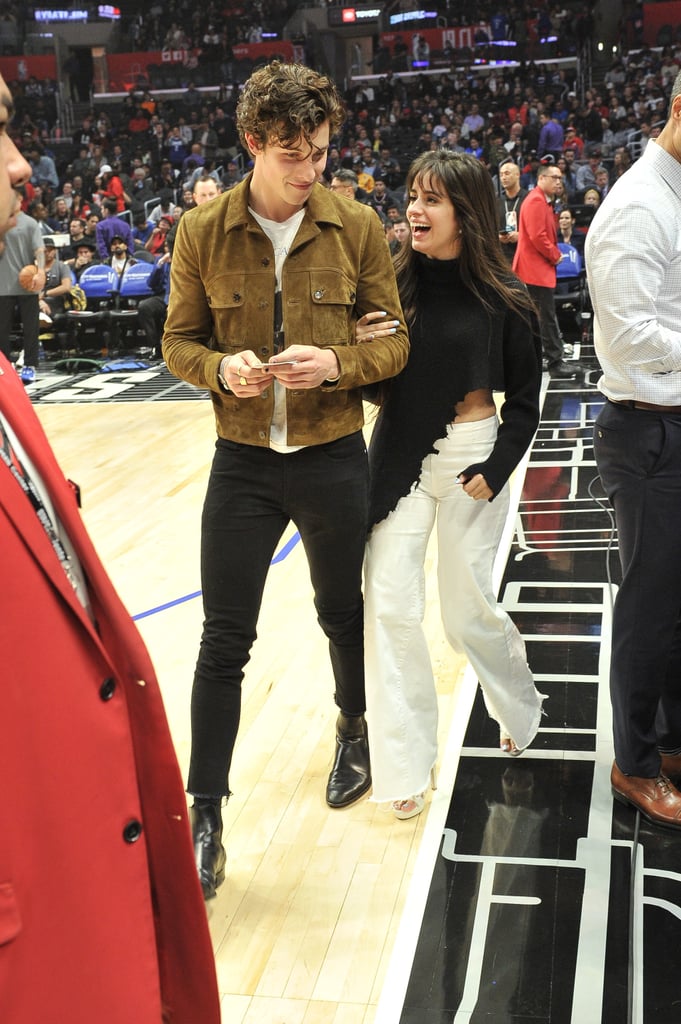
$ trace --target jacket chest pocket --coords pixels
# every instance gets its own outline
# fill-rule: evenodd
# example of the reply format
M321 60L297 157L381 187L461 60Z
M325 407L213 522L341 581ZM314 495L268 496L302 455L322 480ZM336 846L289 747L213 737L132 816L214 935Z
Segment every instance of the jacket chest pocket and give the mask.
M245 347L246 321L245 303L246 295L246 275L242 273L227 273L214 277L207 285L207 296L212 314L214 326L214 335L216 346L220 351L240 351Z
M323 346L330 345L347 344L351 342L351 334L352 312L356 298L354 285L343 273L336 270L315 270L309 274L310 304L312 315L312 343Z

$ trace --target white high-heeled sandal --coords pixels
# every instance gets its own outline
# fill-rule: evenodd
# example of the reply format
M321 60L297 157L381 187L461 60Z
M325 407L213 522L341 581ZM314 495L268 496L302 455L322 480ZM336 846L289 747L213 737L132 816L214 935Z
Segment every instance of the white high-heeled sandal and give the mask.
M511 737L502 735L500 739L500 748L503 752L508 754L513 757L518 757L528 748L526 747L518 748L517 746Z
M425 792L424 792L405 799L393 801L391 806L394 816L401 820L407 820L420 814L424 808L425 804ZM432 766L430 774L430 786L432 790L437 790L437 774L435 766Z

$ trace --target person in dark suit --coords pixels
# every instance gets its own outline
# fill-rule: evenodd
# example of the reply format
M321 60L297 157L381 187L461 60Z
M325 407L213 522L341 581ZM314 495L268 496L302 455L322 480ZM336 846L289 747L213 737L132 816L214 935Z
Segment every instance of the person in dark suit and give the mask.
M154 671L143 642L96 554L77 510L77 489L64 478L20 379L5 357L0 354L0 543L3 583L0 599L0 778L0 1014L4 1024L51 1020L82 1024L163 1024L219 1024L220 1014L210 936L193 859L186 801ZM15 190L32 172L7 133L12 100L0 76L0 238L15 225L19 202Z

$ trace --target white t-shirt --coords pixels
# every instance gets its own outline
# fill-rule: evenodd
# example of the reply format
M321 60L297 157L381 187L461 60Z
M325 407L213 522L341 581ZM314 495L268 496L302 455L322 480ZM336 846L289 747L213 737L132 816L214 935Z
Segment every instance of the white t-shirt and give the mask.
M275 265L276 291L281 291L283 265L304 217L304 208L297 212L284 222L278 222L266 219L249 208L250 212L272 243L274 251ZM270 430L270 447L281 453L292 453L304 446L291 446L286 444L287 432L286 407L286 388L274 379L274 410Z

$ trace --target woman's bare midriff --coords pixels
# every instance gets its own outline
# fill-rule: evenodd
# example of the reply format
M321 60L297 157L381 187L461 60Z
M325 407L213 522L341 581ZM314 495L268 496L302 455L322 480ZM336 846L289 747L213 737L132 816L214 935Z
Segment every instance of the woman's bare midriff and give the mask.
M467 393L463 400L456 404L454 422L468 422L486 419L496 414L496 409L490 389L479 389Z

